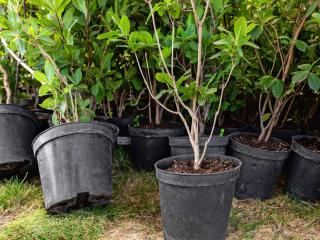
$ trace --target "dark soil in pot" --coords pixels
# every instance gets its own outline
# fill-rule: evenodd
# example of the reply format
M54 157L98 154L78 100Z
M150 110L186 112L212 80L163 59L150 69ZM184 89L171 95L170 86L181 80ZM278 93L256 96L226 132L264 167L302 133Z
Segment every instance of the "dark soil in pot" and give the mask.
M0 174L0 178L12 177L14 175L25 175L29 171L34 159L32 149L32 142L37 133L37 120L35 115L30 111L20 106L7 104L0 104Z
M250 133L235 133L230 136L231 150L232 156L241 160L243 165L241 169L240 175L236 185L235 196L240 199L246 199L251 198L263 200L267 199L271 197L278 181L284 162L288 157L290 153L290 147L286 142L272 137L269 142L265 143L263 142L259 143L257 139L259 135Z
M66 212L75 209L88 206L96 206L108 204L111 200L112 194L112 158L113 144L116 140L118 130L117 127L110 124L110 128L103 124L91 123L74 123L70 124L64 124L50 128L39 135L33 143L33 150L38 162L42 188L44 194L45 206L49 213L55 213Z
M135 128L129 125L129 133L131 137L131 148L133 160L136 167L141 168L145 170L152 170L156 161L170 156L169 137L177 136L181 136L184 134L185 130L183 126L179 124L175 123L168 123L157 128L153 128L153 126L147 125L142 125L138 128Z
M184 136L182 137L169 137L169 143L171 150L171 156L186 155L193 154L193 152L189 138L190 137ZM229 140L229 136L221 137L217 136L213 136L208 145L207 152L205 153L210 154L226 155L226 152ZM201 152L202 152L206 142L208 138L208 136L202 136L204 137L200 137L200 146Z
M308 136L294 136L292 143L292 152L289 159L290 161L290 165L286 190L291 194L300 199L307 201L313 202L320 201L320 138Z
M238 178L241 164L239 160L234 158L220 155L207 155L207 160L204 161L203 167L198 171L194 172L191 159L193 159L193 155L186 155L182 156L175 156L158 161L155 165L157 178L159 182L161 213L164 236L164 240L176 240L180 239L189 240L218 240L225 239L227 230L228 222L234 191L236 179Z

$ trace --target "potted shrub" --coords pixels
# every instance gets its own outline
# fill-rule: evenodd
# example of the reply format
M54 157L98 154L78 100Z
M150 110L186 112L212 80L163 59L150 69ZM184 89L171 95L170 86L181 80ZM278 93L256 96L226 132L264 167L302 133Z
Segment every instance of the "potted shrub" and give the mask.
M256 46L249 42L249 33L255 25L247 25L246 18L242 17L233 22L235 31L231 32L220 26L216 33L206 26L212 23L212 18L208 15L209 9L213 7L216 16L229 6L217 2L211 5L211 1L207 1L205 6L196 5L195 1L192 0L188 3L184 2L182 6L178 1L169 1L159 2L153 6L152 1L147 1L151 15L150 20L154 30L154 36L161 64L160 71L156 75L156 79L162 84L162 90L156 96L152 89L148 78L145 74L141 74L150 95L163 108L173 114L179 116L185 127L193 150L193 154L166 158L159 161L155 164L156 174L159 181L161 212L163 225L164 239L225 239L229 214L233 196L235 182L239 173L241 162L235 158L219 155L207 155L206 150L210 141L222 102L224 91L232 77L232 73L239 61L238 51L242 52L242 48L246 45ZM175 58L183 49L179 49L176 32L177 22L181 29L186 29L190 24L196 27L197 34L196 38L198 54L194 60L187 63L187 68L180 72ZM200 149L200 125L201 120L200 107L211 101L210 97L220 95L219 105L216 111L212 130L202 152ZM216 79L220 84L214 84L203 72L203 64L207 59L210 63L210 58L205 56L204 40L205 36L210 38L211 45L209 47L216 49L216 55L209 57L218 57L224 62L220 67L225 68L223 77ZM161 19L168 19L168 38L162 38L159 34L163 31L157 27L158 15ZM172 96L175 106L165 105L159 101L159 95ZM170 55L164 55L166 43L170 44ZM135 38L146 34L143 31L135 35ZM141 63L137 55L137 62L140 69ZM193 73L193 65L197 69ZM140 42L145 38L141 37Z
M138 76L138 72L136 66L134 65L135 61L134 56L130 54L129 50L118 45L115 32L122 27L124 27L124 20L121 21L122 15L131 17L131 25L142 25L139 21L142 10L143 3L139 1L133 1L129 3L126 1L115 1L109 6L110 8L102 20L104 25L104 29L105 33L99 35L98 39L103 41L100 45L101 50L100 53L100 61L108 67L102 69L98 74L101 81L97 81L91 90L96 97L98 105L106 117L107 121L116 125L119 127L119 136L128 136L128 125L132 123L133 115L128 113L127 108L135 106L135 97L141 95L143 83ZM104 41L104 40L106 36L114 36L114 38ZM118 34L125 34L122 32Z
M168 136L180 136L184 134L184 127L177 123L168 121L169 122L162 121L163 117L163 106L149 96L148 101L148 120L146 121L140 116L136 116L131 125L129 125L129 134L131 137L131 150L135 164L140 168L147 170L152 170L155 162L170 155L169 141ZM113 18L117 26L117 29L111 33L105 33L100 35L99 39L106 39L107 44L110 42L118 42L119 47L126 47L128 55L129 54L139 61L147 59L146 63L144 65L140 65L141 70L136 66L140 72L147 73L148 81L151 81L151 87L155 93L159 90L159 85L156 79L156 72L159 68L160 60L157 54L155 46L155 40L147 30L142 32L132 31L131 21L129 20L128 16L124 15L120 18L114 17ZM162 100L167 103L170 100L170 96ZM144 7L139 11L144 12Z
M112 161L112 148L117 136L117 129L114 125L94 123L90 122L94 114L92 107L94 98L90 94L90 84L95 80L93 75L96 62L94 49L96 37L95 29L89 27L94 22L98 23L97 12L103 11L104 5L89 5L84 1L38 1L28 1L37 12L37 17L20 18L17 12L20 6L9 1L8 5L12 7L11 12L18 21L18 25L9 25L7 30L2 32L2 42L14 58L37 80L41 83L39 95L49 95L40 106L53 111L52 120L54 126L38 135L33 143L33 150L38 162L46 209L51 213L68 211L79 207L100 205L109 203L112 195L111 171ZM7 38L8 34L14 32L16 26L19 31L18 39L24 42L26 51L23 56L16 41ZM20 57L7 45L7 41L20 52ZM22 60L27 60L32 66Z
M286 117L286 112L290 110L290 102L294 101L295 97L303 91L305 84L307 78L313 82L314 78L319 78L313 73L315 64L297 64L295 55L296 51L307 51L308 46L306 42L302 41L302 33L306 26L308 20L317 7L317 2L313 2L301 4L295 1L290 4L290 8L278 8L283 3L275 1L260 3L250 3L248 8L244 3L243 7L251 10L255 15L258 28L254 30L256 42L262 42L261 49L254 49L256 63L260 69L262 76L259 80L259 88L262 90L259 98L260 134L238 133L231 135L231 142L232 156L236 157L242 160L243 166L241 170L239 179L236 186L236 197L241 199L248 198L253 198L266 199L271 197L284 164L290 153L290 145L283 141L271 137L272 131L278 124L282 116ZM275 15L266 14L266 16L261 9L267 9ZM283 28L284 21L276 16L286 19L287 28ZM289 14L296 11L297 15ZM256 10L259 9L260 13Z
M320 167L320 139L316 137L306 136L294 136L292 142L292 153L290 156L290 165L286 189L289 193L302 200L307 201L316 202L320 200L320 179L319 175Z
M7 60L8 56L7 49L0 47L0 75L3 81L3 85L4 93L1 92L1 96L2 100L0 106L0 139L1 147L0 152L1 156L0 163L0 179L13 176L14 175L25 175L30 169L29 167L33 164L34 160L32 150L32 141L37 133L37 120L35 115L30 111L20 106L13 104L14 96L14 92L11 86L10 62ZM0 14L4 15L8 12L9 8L4 6L0 8Z

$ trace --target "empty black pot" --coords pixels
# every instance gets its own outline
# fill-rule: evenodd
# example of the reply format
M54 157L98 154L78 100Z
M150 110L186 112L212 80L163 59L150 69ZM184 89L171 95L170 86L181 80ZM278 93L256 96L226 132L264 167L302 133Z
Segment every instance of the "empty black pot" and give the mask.
M287 185L286 190L291 194L300 199L307 201L313 202L320 201L320 153L312 151L300 145L297 141L301 139L313 139L316 137L306 136L294 136L292 142L292 152L289 159L290 164Z
M193 152L189 138L190 137L169 137L169 143L171 150L171 156L186 155L193 154ZM207 148L206 154L212 154L225 155L226 153L227 148L229 140L229 136L221 137L217 136L213 136L210 141ZM204 137L200 137L200 143L201 154L203 150L206 142L208 138L208 136L202 136Z
M112 194L112 146L116 139L118 130L116 126L96 123L71 123L52 127L40 134L33 143L33 150L38 162L46 209L51 213L55 213L64 212L81 207L103 205L110 202Z
M269 151L251 147L240 143L235 140L236 136L253 135L257 136L256 134L248 133L236 133L230 135L231 151L232 156L241 160L242 166L239 178L236 184L235 196L240 199L246 199L251 198L263 200L267 199L271 197L279 177L281 173L284 162L288 157L291 151ZM274 141L283 142L283 141L273 138Z
M178 136L182 136L185 131L184 127L178 124L170 123L174 127L166 129L159 128L155 129L137 128L131 127L129 124L129 133L131 137L131 147L132 155L135 165L139 168L146 170L151 170L154 168L154 164L159 160L170 156L169 137Z
M158 161L155 165L157 178L159 182L161 213L163 226L164 240L220 240L225 239L228 224L228 220L233 198L236 179L238 178L241 162L237 159L230 157L218 155L207 155L212 158L232 161L236 164L236 168L225 172L209 174L179 174L166 171L173 163L174 160L183 160L192 159L193 155L186 155L182 156L175 156Z
M20 106L8 104L0 104L0 178L11 177L12 175L16 175L25 174L28 170L34 160L32 149L32 142L37 133L37 120L35 115L30 111Z

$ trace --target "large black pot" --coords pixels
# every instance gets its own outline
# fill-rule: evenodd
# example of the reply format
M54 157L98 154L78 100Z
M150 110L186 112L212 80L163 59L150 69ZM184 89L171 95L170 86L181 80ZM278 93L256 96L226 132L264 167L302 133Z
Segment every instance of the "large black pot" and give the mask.
M131 148L133 160L137 167L146 170L151 170L154 168L154 164L159 160L170 156L169 137L178 136L182 136L185 131L184 127L178 124L170 123L174 127L166 129L160 128L155 129L135 128L129 125L129 133L131 137Z
M231 151L232 156L241 160L243 165L241 169L239 178L236 185L235 196L240 199L246 199L251 198L263 200L270 198L272 195L277 182L282 170L283 164L290 154L290 150L286 151L269 151L251 147L240 143L235 140L236 136L253 135L257 136L256 134L248 133L236 133L230 135ZM278 139L272 138L273 141L284 142Z
M30 111L20 106L7 104L0 104L0 174L0 178L10 177L17 174L17 175L24 174L28 171L34 160L32 149L32 142L37 133L37 120L35 115Z
M288 177L287 187L286 188L289 193L300 199L312 202L320 201L320 153L312 151L300 145L297 141L301 139L311 139L316 137L306 136L294 136L292 142L292 152L289 159L290 165Z
M230 157L218 155L207 155L219 159L233 161L237 166L236 168L225 172L208 174L181 174L169 172L165 170L171 166L174 160L183 160L192 159L193 155L186 155L182 156L175 156L158 161L155 165L157 178L159 182L160 198L161 212L164 236L164 240L220 240L225 239L228 224L228 220L233 197L236 179L238 178L241 162L237 159Z
M50 128L38 136L33 143L33 150L38 162L46 209L51 213L55 213L64 212L81 207L103 205L110 202L112 194L112 145L116 140L118 130L116 126L96 123L74 123L70 124L64 124Z
M186 155L193 154L193 151L189 138L184 136L182 137L169 137L169 143L171 150L171 156ZM229 136L221 137L217 136L213 136L210 141L207 148L206 154L212 154L225 155L226 153L227 148L229 140ZM201 153L203 150L206 142L208 138L208 136L202 136L204 137L200 137L200 145Z

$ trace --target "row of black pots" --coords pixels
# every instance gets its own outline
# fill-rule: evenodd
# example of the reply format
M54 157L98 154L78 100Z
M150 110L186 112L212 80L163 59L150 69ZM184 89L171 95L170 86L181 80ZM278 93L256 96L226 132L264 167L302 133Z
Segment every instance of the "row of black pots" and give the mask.
M79 123L63 124L58 126L54 126L44 131L37 136L39 127L39 123L34 113L20 106L0 104L0 142L1 146L0 151L0 173L2 177L8 177L24 170L29 166L35 163L34 156L38 164L46 208L50 213L65 212L75 208L87 206L105 205L110 202L112 191L112 185L111 181L112 175L112 159L113 145L116 141L118 133L118 128L112 124L106 123Z
M189 240L193 239L214 240L225 239L233 196L240 198L256 198L265 199L270 197L276 184L285 160L289 157L291 164L287 185L288 192L303 200L314 201L320 200L320 154L311 151L298 144L298 140L311 137L301 136L295 136L292 140L292 150L282 151L269 151L256 149L242 144L236 141L235 137L253 133L235 133L230 135L230 146L234 157L208 154L207 157L216 159L232 161L236 167L228 171L210 174L182 174L165 171L172 166L175 160L184 160L193 159L192 155L173 156L159 161L155 164L156 175L159 182L161 213L163 227L164 239L168 240L179 239ZM175 137L173 142L180 146L175 153L179 154L192 151L186 137ZM221 139L217 139L217 147L221 143ZM278 138L272 141L281 142Z

